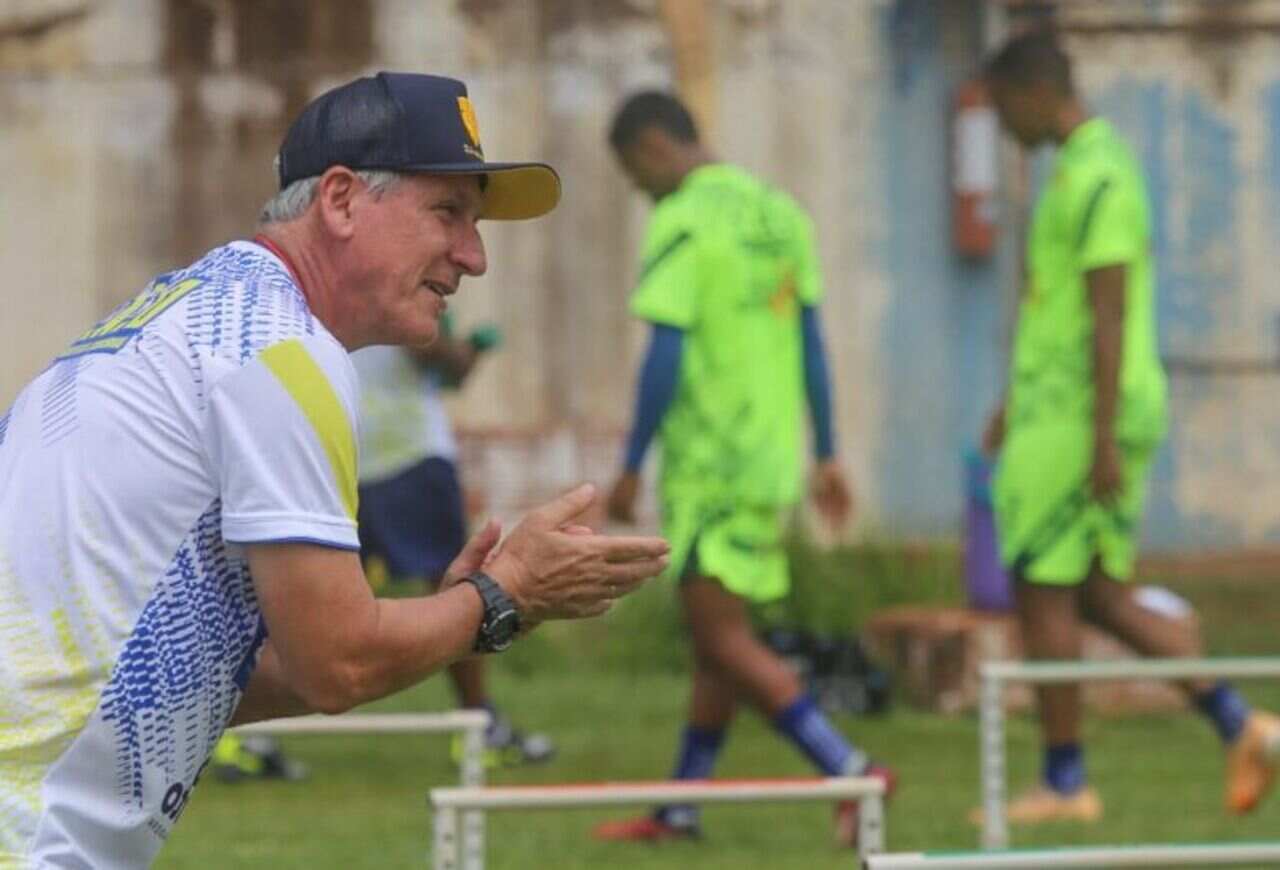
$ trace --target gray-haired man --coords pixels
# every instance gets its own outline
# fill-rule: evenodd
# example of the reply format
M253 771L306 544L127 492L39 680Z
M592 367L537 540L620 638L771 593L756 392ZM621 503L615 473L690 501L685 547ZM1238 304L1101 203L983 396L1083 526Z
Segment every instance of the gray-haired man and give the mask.
M485 163L463 84L431 76L383 74L332 90L308 106L290 130L280 152L281 195L269 205L260 236L216 249L191 266L156 278L143 292L76 341L24 390L0 422L0 798L0 863L123 868L149 864L181 812L215 742L229 724L310 711L336 713L409 686L473 651L496 651L542 620L596 615L665 565L666 544L658 538L605 538L573 524L595 495L584 486L534 511L499 545L500 529L491 522L468 542L433 597L375 601L360 568L356 527L356 380L347 352L372 344L427 345L459 281L487 268L477 220L531 218L553 208L559 179L546 165Z

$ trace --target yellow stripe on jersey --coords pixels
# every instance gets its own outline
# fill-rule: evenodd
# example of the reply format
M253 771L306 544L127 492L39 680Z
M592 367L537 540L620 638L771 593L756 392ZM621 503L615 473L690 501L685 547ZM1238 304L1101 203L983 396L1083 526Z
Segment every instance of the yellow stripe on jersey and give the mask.
M0 551L0 657L7 667L0 671L0 867L5 867L5 855L23 855L29 845L22 820L40 817L43 810L41 786L47 772L83 728L99 699L102 673L94 673L74 637L67 612L60 607L47 614L56 640L56 647L43 632L39 616L21 590L11 564Z
M269 347L259 357L292 397L312 426L329 459L340 494L350 519L355 519L358 502L356 468L356 449L349 417L323 371L298 340L288 340Z

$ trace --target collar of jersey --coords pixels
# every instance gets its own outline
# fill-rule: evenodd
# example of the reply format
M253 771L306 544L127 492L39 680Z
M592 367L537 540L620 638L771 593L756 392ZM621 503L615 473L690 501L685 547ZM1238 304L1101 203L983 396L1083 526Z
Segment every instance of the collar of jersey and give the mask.
M1076 149L1102 136L1106 135L1110 128L1109 124L1103 117L1093 117L1077 126L1060 147L1063 152L1068 152Z
M720 162L714 162L699 166L688 173L679 187L684 188L700 182L738 173L739 169L731 164Z

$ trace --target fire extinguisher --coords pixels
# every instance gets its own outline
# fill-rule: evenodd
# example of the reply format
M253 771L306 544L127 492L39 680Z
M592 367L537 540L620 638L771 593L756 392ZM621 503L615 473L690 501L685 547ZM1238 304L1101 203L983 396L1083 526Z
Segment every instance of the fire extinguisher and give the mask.
M957 253L968 258L981 259L993 254L996 240L998 157L998 119L986 89L981 80L973 79L960 84L955 94L951 136L952 158L952 238Z

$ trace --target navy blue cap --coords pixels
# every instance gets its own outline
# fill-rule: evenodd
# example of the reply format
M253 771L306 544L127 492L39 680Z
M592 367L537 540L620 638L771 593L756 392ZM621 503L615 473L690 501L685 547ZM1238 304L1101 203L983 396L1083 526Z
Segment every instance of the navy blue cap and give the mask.
M335 164L357 169L486 176L485 199L481 217L500 220L526 219L544 214L556 206L560 195L560 179L552 167L538 162L494 163L485 161L474 111L462 81L433 75L383 72L373 77L364 77L324 93L307 105L291 126L279 151L278 170L281 189L300 179L317 176Z

